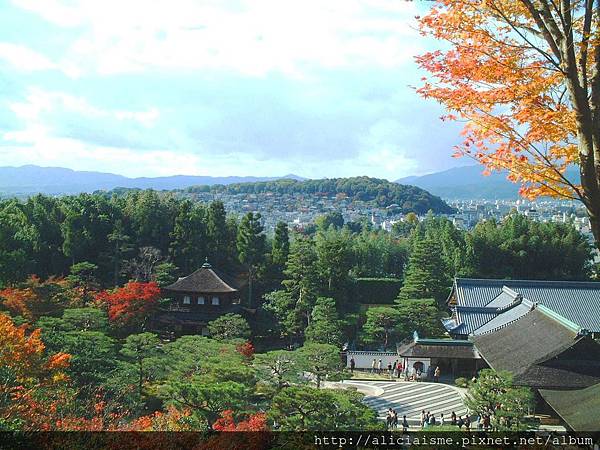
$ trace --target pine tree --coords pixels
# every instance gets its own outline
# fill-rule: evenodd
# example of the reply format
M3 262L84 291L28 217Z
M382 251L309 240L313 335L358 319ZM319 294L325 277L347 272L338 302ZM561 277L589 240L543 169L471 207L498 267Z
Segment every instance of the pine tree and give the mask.
M244 216L238 228L237 241L237 246L240 262L248 267L248 281L249 285L248 302L249 307L252 307L253 282L255 278L256 272L259 266L264 263L265 255L265 240L264 229L261 223L261 215L250 212Z
M220 201L214 201L208 206L207 223L207 231L208 241L210 246L209 251L209 257L211 262L217 267L222 266L226 259L228 253L227 244L227 235L226 212L223 203Z
M311 320L310 325L306 328L305 335L307 341L339 346L342 342L342 324L339 318L336 308L335 299L329 298L319 297L316 302L311 314Z
M273 264L279 267L283 267L288 258L290 247L288 225L284 222L279 221L276 225L272 245L272 250L271 255Z
M175 265L181 269L183 273L187 274L196 269L201 263L206 255L205 243L206 241L206 234L204 218L204 210L199 206L193 205L188 199L180 203L178 212L171 235L171 240L169 251L171 257Z
M434 298L440 302L444 297L450 284L450 280L445 270L445 263L442 256L442 250L441 246L437 240L426 236L425 238L416 240L410 256L408 265L404 279L404 284L400 292L397 300L400 301L410 299Z

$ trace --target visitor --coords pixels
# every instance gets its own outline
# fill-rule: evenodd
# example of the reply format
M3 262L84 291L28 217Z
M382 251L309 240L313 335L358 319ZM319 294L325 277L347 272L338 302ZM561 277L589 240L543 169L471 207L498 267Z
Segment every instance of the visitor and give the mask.
M383 360L379 359L377 367L379 375L380 374L382 373L382 361Z
M372 373L375 373L377 365L377 362L375 358L374 358L372 362Z
M351 373L353 373L355 368L355 361L353 357L351 357L350 362L350 367Z
M470 430L471 425L471 421L469 415L466 415L466 416L464 420L464 424L467 432L471 431Z
M405 414L403 417L402 426L402 430L403 432L407 432L409 427L407 420L407 418Z
M392 377L392 363L390 362L389 361L387 367L389 378L390 376L390 380Z
M453 410L451 413L451 425L455 426L457 423L457 417L455 412Z
M445 423L445 420L444 415L442 412L440 415L440 424L442 427Z
M396 369L397 371L397 378L399 379L401 376L403 371L403 367L402 363L399 362Z
M430 426L434 426L436 425L436 421L434 413L429 416L428 423Z
M462 417L463 416L459 416L457 422L457 427L458 425L459 429L462 429L463 424L464 426L464 421Z
M420 417L420 425L421 429L423 429L425 424L426 413L425 410L422 410Z
M392 410L390 407L387 412L386 418L387 430L390 430L392 426L393 420L393 415Z
M439 382L439 378L441 373L439 366L438 365L435 369L434 374L434 382Z
M483 428L486 432L487 431L490 429L490 416L487 414L486 413L483 417Z
M392 410L392 428L395 429L397 428L398 424L398 415L396 411L394 410Z

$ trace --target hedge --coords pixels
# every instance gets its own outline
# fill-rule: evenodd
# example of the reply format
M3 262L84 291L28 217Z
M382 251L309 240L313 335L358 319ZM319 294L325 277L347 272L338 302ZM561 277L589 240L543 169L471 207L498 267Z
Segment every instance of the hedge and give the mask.
M358 303L367 304L394 304L395 300L397 297L402 286L402 280L394 278L356 278L354 285L354 301Z

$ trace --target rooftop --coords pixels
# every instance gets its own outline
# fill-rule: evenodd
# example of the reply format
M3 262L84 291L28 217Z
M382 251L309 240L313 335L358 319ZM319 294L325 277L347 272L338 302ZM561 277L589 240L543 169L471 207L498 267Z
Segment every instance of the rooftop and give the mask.
M477 279L456 278L448 303L453 310L452 320L446 320L444 324L452 334L479 334L500 328L520 318L535 306L542 306L580 329L596 332L600 332L600 283L596 282L518 280Z
M205 293L209 294L228 293L233 293L238 291L233 287L234 281L224 274L217 273L207 261L198 270L187 276L179 279L174 283L163 288L168 291L186 293Z

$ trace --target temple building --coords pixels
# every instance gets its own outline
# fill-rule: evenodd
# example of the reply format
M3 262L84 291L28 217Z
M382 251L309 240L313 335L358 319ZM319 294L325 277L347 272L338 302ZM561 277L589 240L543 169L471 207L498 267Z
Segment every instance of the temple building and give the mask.
M234 279L216 271L207 261L198 270L187 276L179 279L172 284L163 288L163 298L169 299L151 320L151 328L167 334L175 335L194 334L209 335L207 324L222 315L229 313L243 314L246 310L241 306L239 293Z

